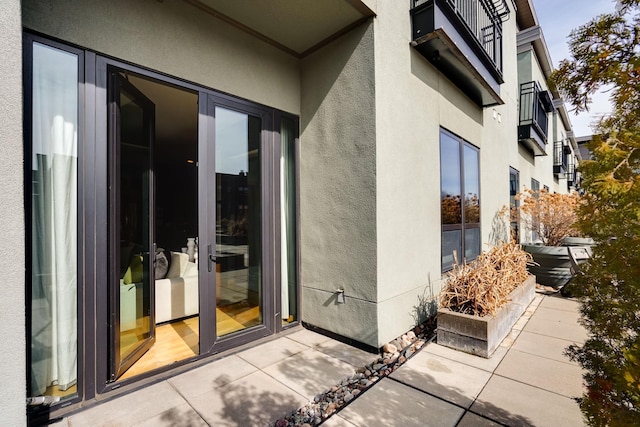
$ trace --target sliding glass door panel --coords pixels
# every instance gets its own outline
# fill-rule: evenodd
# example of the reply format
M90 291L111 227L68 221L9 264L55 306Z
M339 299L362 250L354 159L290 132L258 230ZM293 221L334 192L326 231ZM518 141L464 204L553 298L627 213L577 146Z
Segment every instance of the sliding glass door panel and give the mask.
M217 106L214 113L215 117L216 227L215 257L216 267L216 334L219 338L263 323L262 286L262 233L261 200L262 181L261 176L261 148L262 122L261 118L246 113L235 111Z
M111 250L113 267L111 271L111 308L113 319L111 326L111 380L117 379L150 348L155 339L154 302L154 271L155 251L153 236L153 138L155 107L153 103L117 71L113 69L110 73L111 188L112 233Z

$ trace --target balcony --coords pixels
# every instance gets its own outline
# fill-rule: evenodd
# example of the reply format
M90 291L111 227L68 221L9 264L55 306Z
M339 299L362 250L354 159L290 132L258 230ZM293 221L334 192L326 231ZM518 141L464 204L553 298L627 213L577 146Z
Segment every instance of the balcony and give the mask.
M571 189L571 187L577 187L578 182L577 181L578 177L577 175L577 171L575 165L575 161L573 157L574 156L569 156L568 159L568 163L566 175L567 179L567 185L568 189Z
M502 20L509 16L509 8L505 0L413 0L413 6L411 10L412 26L412 46L478 105L484 107L504 103L499 94L500 84L504 83L502 72Z
M553 167L553 171L554 175L558 178L564 178L568 170L569 155L571 154L571 149L567 141L562 140L554 142Z
M548 126L548 118L547 114L553 111L553 105L548 91L543 91L537 82L533 81L520 84L520 101L519 105L520 109L518 133L520 142L536 156L541 156L546 155L547 134Z

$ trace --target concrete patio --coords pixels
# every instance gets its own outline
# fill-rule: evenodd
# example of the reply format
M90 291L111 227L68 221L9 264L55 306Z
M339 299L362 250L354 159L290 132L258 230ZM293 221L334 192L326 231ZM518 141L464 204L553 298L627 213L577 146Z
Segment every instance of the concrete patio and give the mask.
M582 414L573 398L582 394L581 369L563 355L564 348L573 343L583 342L587 333L578 323L578 304L571 300L538 294L510 335L489 360L445 348L432 342L426 345L394 373L378 382L322 424L329 427L378 426L556 426L583 426ZM202 366L65 418L55 425L79 426L265 426L308 402L316 395L353 373L355 369L373 361L378 357L303 328L276 339Z

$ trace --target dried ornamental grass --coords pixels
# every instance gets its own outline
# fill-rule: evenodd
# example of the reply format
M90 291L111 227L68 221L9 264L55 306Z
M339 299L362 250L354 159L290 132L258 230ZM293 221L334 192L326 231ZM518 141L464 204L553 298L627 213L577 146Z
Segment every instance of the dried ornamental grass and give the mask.
M546 246L560 246L564 238L568 236L580 236L574 225L577 220L576 210L581 200L577 193L567 194L551 193L545 189L537 191L528 189L514 196L521 202L520 210L522 214L520 218L523 222L523 226L536 233Z
M453 270L448 273L445 286L441 293L441 306L457 312L480 316L495 315L498 309L508 302L508 296L514 289L528 278L527 264L533 262L530 254L523 251L517 243L511 242L493 248L489 251L481 254L472 262L468 264L455 264Z

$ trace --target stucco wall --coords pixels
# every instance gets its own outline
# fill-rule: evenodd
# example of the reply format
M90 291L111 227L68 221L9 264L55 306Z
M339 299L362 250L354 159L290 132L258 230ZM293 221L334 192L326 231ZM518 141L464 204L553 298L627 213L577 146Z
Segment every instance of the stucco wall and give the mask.
M376 23L376 71L377 163L378 175L377 179L378 283L379 319L378 323L380 344L395 338L416 323L415 317L419 304L418 297L425 291L429 297L432 292L427 288L430 282L435 293L439 290L440 268L440 252L439 125L443 117L452 114L451 122L442 126L451 128L455 119L474 127L462 109L451 108L456 102L474 111L470 103L432 66L410 46L411 27L409 3L379 2Z
M300 188L302 308L303 321L374 346L378 344L376 337L376 199L376 145L373 25L370 20L302 61L302 100L300 151ZM346 304L336 304L336 289L345 289Z
M0 269L3 279L0 294L0 362L0 376L2 383L0 390L0 409L3 425L12 426L26 425L26 411L25 407L26 387L25 296L25 250L23 182L22 85L22 35L19 0L3 0L0 4L0 26L2 33L0 40L0 75L0 123L2 130L0 141L0 192L2 199L0 206Z
M299 79L299 60L227 24L180 0L165 0L161 2L154 0L113 0L108 2L97 0L23 0L24 27L139 65L289 112L299 114L300 106Z
M492 229L492 219L496 212L509 201L508 175L509 151L517 151L517 67L515 59L515 17L505 23L504 46L505 64L503 73L506 83L501 86L500 94L507 105L485 108L478 107L457 87L410 46L411 25L408 1L404 7L392 2L379 2L375 24L376 60L377 195L379 339L381 343L396 337L414 325L418 316L434 308L431 304L441 288L440 152L439 147L440 128L445 128L480 148L482 242L488 242Z
M484 109L484 126L482 132L483 145L481 151L481 221L483 249L487 249L489 244L494 244L501 239L509 238L508 224L498 214L502 208L509 205L509 166L516 167L521 160L519 152L518 133L519 111L518 113L519 93L517 51L517 34L516 13L511 2L507 2L511 10L509 18L502 23L503 39L503 81L500 94L505 104Z

